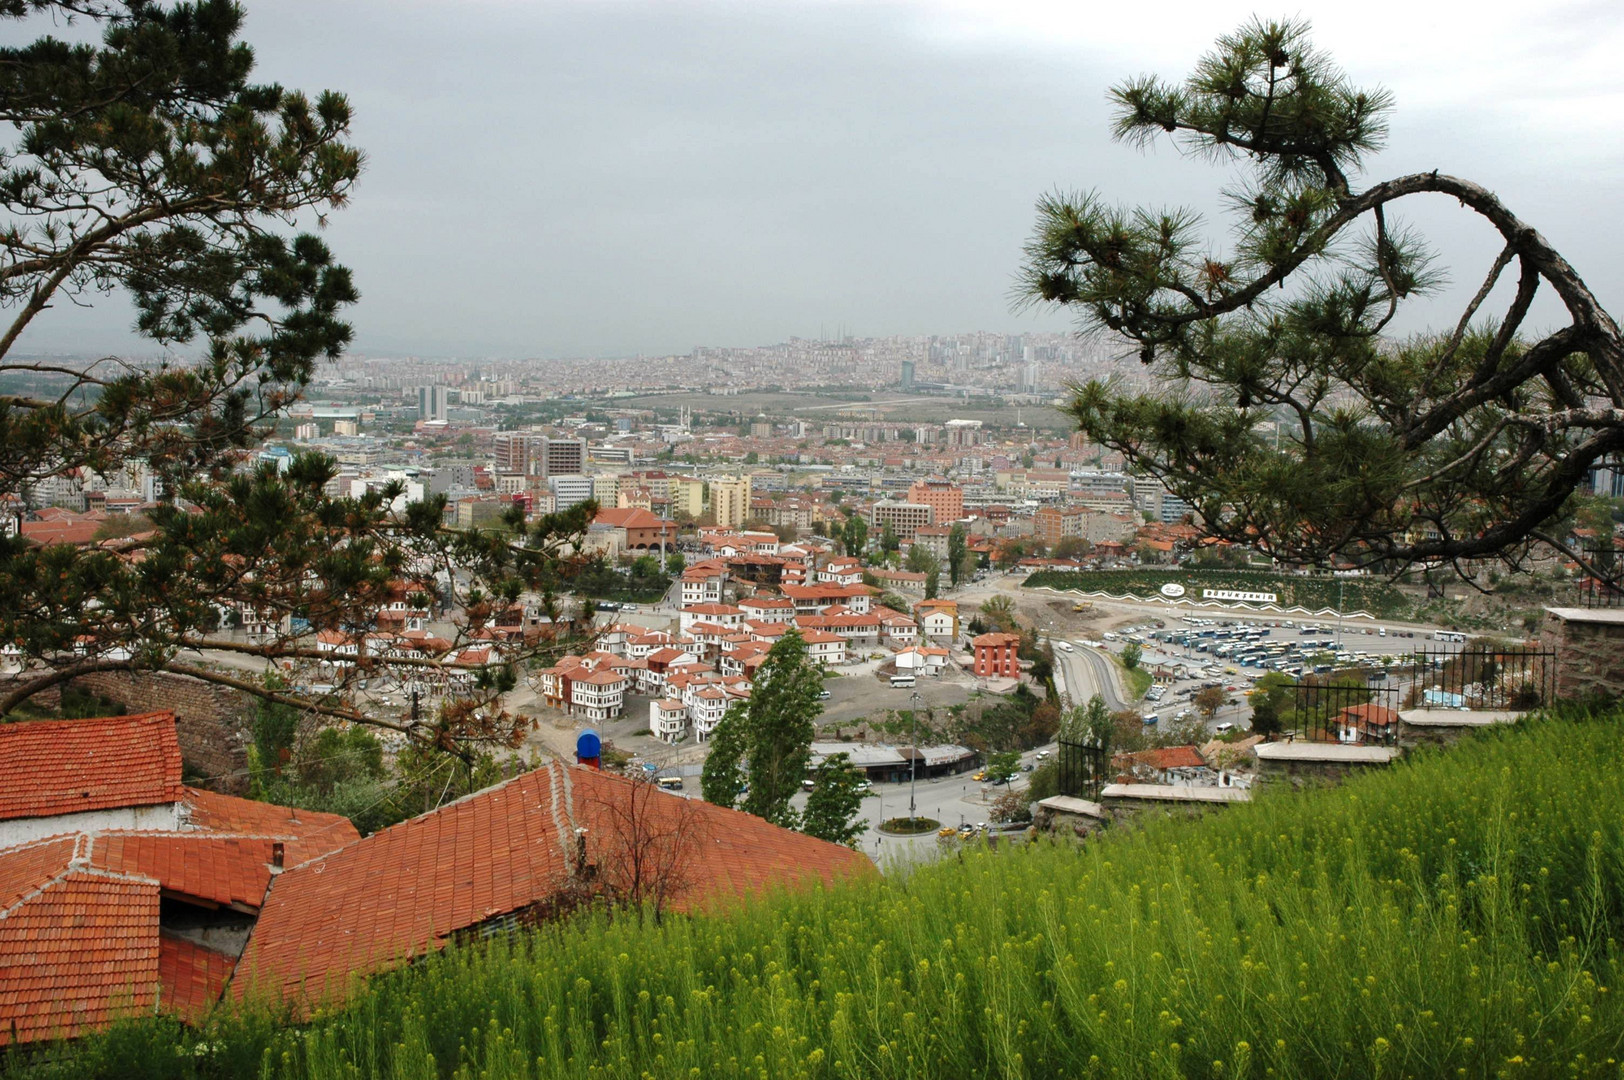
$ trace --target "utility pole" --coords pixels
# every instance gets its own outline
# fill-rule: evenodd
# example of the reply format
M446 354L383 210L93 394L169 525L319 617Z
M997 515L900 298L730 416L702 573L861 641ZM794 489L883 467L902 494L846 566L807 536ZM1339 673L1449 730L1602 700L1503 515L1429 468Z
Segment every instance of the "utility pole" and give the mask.
M919 753L917 745L917 717L922 696L915 690L910 696L911 703L913 707L911 711L911 733L910 779L909 818L911 823L916 817L915 790L915 781L917 762Z

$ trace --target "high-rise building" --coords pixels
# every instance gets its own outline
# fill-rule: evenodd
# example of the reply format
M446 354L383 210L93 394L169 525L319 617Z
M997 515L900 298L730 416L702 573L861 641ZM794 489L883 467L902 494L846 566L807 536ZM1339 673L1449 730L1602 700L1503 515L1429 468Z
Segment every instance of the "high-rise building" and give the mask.
M901 366L901 388L905 390L912 389L914 385L916 368L914 360L903 360Z
M920 480L913 483L908 490L907 502L929 506L934 512L934 524L950 524L964 517L963 489L944 480Z
M935 524L933 510L929 505L891 500L879 500L872 505L870 525L875 530L881 530L889 523L900 540L911 540L919 527Z
M545 445L545 436L524 432L497 432L494 438L494 459L496 473L531 475L538 473L541 462L541 450Z
M558 474L549 476L547 482L555 501L556 509L562 510L593 498L593 479L585 475Z
M449 392L447 387L439 385L426 385L417 387L419 419L444 422L448 418Z
M586 453L585 440L578 438L552 438L539 434L523 432L497 432L494 442L495 470L500 473L512 473L541 477L579 474L584 472Z
M668 482L668 489L672 515L684 514L693 519L699 518L704 512L704 482L697 477L671 477Z
M725 528L738 528L750 516L751 482L748 476L741 477L723 476L710 480L710 506L717 526Z
M547 438L545 442L544 455L544 476L583 473L586 459L586 441L581 438Z

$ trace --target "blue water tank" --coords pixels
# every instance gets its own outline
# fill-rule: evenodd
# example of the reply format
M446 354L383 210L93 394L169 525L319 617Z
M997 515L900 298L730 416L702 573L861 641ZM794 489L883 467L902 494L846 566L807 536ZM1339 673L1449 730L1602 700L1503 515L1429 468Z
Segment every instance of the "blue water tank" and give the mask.
M578 760L595 759L601 756L601 739L598 733L588 728L580 733L577 740L577 754Z

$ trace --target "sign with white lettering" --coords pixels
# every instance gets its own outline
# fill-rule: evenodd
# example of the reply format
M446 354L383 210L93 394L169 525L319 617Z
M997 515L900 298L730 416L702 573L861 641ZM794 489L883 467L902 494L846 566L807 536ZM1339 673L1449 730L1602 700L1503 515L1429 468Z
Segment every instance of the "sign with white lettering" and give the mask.
M1203 589L1202 594L1204 599L1260 603L1277 603L1277 595L1273 593L1253 592L1229 590Z
M1178 598L1185 596L1186 590L1184 586L1174 583L1168 583L1160 586L1160 593L1164 596L1170 598Z

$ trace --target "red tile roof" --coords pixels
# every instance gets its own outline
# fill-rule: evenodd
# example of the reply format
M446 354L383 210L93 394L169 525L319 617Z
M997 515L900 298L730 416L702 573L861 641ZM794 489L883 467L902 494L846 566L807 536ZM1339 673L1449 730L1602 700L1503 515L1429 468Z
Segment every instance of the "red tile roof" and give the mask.
M74 1036L106 1025L117 1016L150 1010L154 1004L158 970L159 885L155 880L88 868L73 858L79 845L76 838L58 838L0 852L0 965L0 1046ZM56 862L49 875L41 879L44 859Z
M360 835L348 818L335 814L286 807L188 787L185 791L184 803L190 827L211 832L302 840L306 848L316 853L332 850L359 839ZM291 848L288 865L293 865Z
M230 957L183 939L162 932L159 936L158 976L159 984L159 1005L162 1011L173 1014L190 1023L199 1021L220 998L235 962Z
M274 840L267 838L222 836L206 833L110 832L87 835L86 854L88 865L115 873L154 879L167 892L238 909L258 910L270 882Z
M553 898L569 876L565 856L578 826L586 829L589 857L608 859L622 832L608 808L627 798L636 781L556 763L401 824L280 875L274 883L232 984L236 993L280 995L308 1005L343 997L352 977L385 968L441 947L454 932ZM799 880L874 874L873 863L855 851L773 826L756 817L705 803L661 794L646 805L651 815L695 814L698 826L691 866L692 885L676 898L674 907L689 908Z
M174 803L182 799L181 760L172 712L161 712L129 716L0 724L0 777L28 777L28 783L0 783L0 820L44 817L86 811Z

